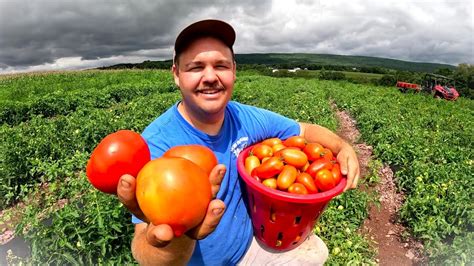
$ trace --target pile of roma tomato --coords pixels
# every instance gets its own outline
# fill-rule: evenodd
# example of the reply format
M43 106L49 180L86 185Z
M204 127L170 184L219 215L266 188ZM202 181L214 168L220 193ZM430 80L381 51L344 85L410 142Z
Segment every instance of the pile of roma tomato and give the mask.
M327 191L335 187L341 181L342 177L339 164L334 156L332 151L318 143L308 143L303 136L293 136L285 140L277 138L270 138L254 145L244 162L246 172L266 187L295 194L309 194Z

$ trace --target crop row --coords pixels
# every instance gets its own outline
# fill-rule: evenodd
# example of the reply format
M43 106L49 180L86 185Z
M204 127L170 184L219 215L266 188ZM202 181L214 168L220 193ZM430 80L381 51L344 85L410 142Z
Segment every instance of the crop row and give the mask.
M340 83L338 89L329 90L331 96L339 107L348 110L355 118L364 140L374 147L374 152L378 159L390 165L395 171L395 177L400 189L406 194L406 199L400 213L401 220L409 227L413 235L423 241L431 261L441 263L465 263L473 260L472 247L474 243L474 207L473 203L474 191L472 184L474 141L474 118L473 114L474 106L473 100L461 99L456 102L448 102L423 95L403 94L392 88L368 87L344 83Z

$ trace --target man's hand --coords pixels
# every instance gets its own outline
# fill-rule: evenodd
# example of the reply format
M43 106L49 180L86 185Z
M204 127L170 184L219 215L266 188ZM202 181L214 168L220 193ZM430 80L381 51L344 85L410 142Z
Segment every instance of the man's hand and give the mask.
M212 170L209 178L211 183L213 200L209 203L206 215L202 223L187 232L186 235L193 239L202 239L214 231L220 221L225 209L225 205L223 201L215 198L220 188L220 185L225 174L226 170L225 165L219 164ZM136 178L130 175L123 175L120 180L117 189L117 194L120 201L124 204L126 208L138 218L147 223L148 221L139 206L135 195L136 183ZM149 223L147 227L147 232L146 237L149 244L156 247L163 247L169 244L173 240L174 236L172 228L168 224L154 225Z
M360 175L360 169L358 159L356 154L353 148L348 144L344 143L339 151L337 155L337 160L341 167L341 173L347 176L347 183L344 189L344 191L350 188L356 188Z

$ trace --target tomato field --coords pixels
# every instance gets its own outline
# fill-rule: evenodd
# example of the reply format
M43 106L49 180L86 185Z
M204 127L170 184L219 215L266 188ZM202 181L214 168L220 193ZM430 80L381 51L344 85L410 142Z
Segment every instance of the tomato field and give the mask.
M133 228L130 215L115 197L99 192L88 182L85 171L88 158L96 145L108 134L125 128L139 133L155 118L179 99L180 95L168 71L154 70L125 70L121 71L87 71L41 74L26 74L0 78L0 203L2 213L0 224L1 231L14 223L16 236L24 239L30 248L26 254L12 252L8 256L9 263L27 262L33 264L129 264L134 262L130 250ZM332 104L352 115L361 134L360 140L374 147L374 153L368 174L362 179L360 187L373 186L377 181L377 168L386 163L393 169L397 186L406 196L399 215L401 221L407 228L409 234L422 242L430 264L469 264L474 262L474 188L472 184L474 169L474 101L462 97L455 102L435 99L422 94L403 94L394 88L352 84L346 81L324 81L312 79L275 78L242 71L237 78L233 99L240 102L265 108L300 121L316 123L335 131L339 127ZM377 249L359 230L368 213L368 205L377 203L377 196L366 189L355 189L334 198L313 230L327 243L330 254L328 265L353 264L376 264Z

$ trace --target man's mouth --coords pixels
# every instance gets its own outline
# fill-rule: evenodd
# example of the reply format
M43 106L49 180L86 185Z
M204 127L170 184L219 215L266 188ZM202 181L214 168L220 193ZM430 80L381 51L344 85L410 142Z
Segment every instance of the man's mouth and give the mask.
M204 89L198 89L197 91L198 93L207 94L209 95L218 93L224 90L224 88L206 88Z

